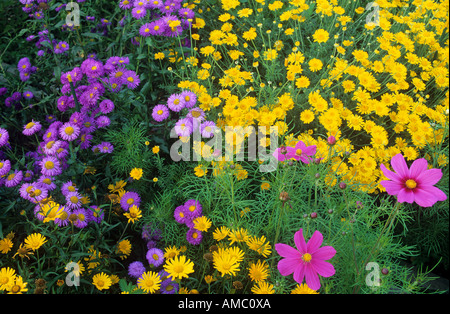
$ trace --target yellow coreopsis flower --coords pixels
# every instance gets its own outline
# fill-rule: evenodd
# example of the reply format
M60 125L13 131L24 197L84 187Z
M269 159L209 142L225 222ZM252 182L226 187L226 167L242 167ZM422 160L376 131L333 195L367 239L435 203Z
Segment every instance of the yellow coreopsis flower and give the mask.
M140 168L133 168L130 173L130 177L135 180L138 180L142 178L143 174L143 170Z
M174 280L178 279L187 278L189 274L194 272L193 266L194 266L193 262L186 258L187 257L183 255L181 256L177 256L169 260L167 260L164 266L164 270L169 273L169 276Z
M210 228L212 223L211 222L208 218L204 216L199 216L201 217L198 217L193 220L194 226L194 228L200 231L205 232Z
M109 289L112 283L110 276L102 272L103 273L96 274L93 278L93 285L100 291L105 289L105 290Z
M139 220L142 216L142 211L135 205L134 205L129 208L129 212L125 212L124 215L127 219L128 217L128 223L132 222L133 223Z
M321 29L317 29L313 35L314 42L320 43L324 43L324 42L328 41L329 37L329 33L325 30Z
M147 272L143 273L139 279L137 280L137 284L138 288L142 289L145 293L153 293L159 289L160 288L161 278L156 272L150 271Z
M47 242L46 237L41 235L40 233L34 233L30 235L25 239L25 247L34 251L38 249L46 242Z

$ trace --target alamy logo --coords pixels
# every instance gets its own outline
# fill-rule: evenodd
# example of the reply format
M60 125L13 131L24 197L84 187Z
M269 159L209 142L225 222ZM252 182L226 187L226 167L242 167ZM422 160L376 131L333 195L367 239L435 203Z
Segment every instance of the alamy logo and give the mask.
M71 262L66 265L65 269L70 272L66 275L65 282L68 287L75 286L77 287L80 286L80 269L79 264L74 262Z
M204 145L201 144L204 139L198 127L190 134L183 135L182 130L176 127L171 130L170 138L180 138L170 147L170 155L172 160L176 162L181 160L186 161L198 161L202 160L211 161L213 160L218 161L222 160L229 161L255 161L260 160L265 162L260 165L259 171L264 172L271 172L277 169L278 160L272 156L273 152L278 148L278 127L272 126L269 128L259 125L257 133L254 127L250 126L246 127L238 126L225 126L225 134L220 128L215 127L212 136L208 137ZM247 153L245 153L245 141L247 141ZM191 155L191 138L193 147ZM223 147L225 151L225 155L223 155ZM269 150L266 146L270 146Z
M67 4L65 10L67 11L71 11L67 14L66 18L66 22L67 26L72 27L80 26L80 9L78 4L72 1Z
M366 271L370 271L366 276L365 281L367 286L372 287L376 287L380 286L381 282L380 281L380 268L378 263L374 262L368 262L365 267Z
M367 4L365 10L370 11L367 15L365 21L367 26L378 26L380 25L379 6L376 2L371 2Z

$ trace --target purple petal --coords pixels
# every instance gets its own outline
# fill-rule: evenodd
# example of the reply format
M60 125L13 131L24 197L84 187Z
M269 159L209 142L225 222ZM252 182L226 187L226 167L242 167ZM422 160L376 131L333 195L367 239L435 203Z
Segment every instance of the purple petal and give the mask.
M280 256L287 258L301 258L301 255L299 251L292 247L288 245L282 243L278 243L276 244L275 245L275 249Z
M297 248L300 252L302 254L306 253L307 251L307 245L304 237L303 236L303 230L302 228L294 234L294 241Z
M318 250L323 241L323 236L320 232L316 230L310 239L307 244L307 252L309 252L311 254Z
M383 163L382 165L381 163L380 168L384 175L385 176L389 179L395 181L399 182L401 181L401 177L400 179L399 175L392 171L387 169Z
M442 173L441 169L430 169L425 171L424 171L419 175L416 178L416 180L419 185L419 186L426 185L433 185L437 183L442 177Z
M447 197L445 193L439 189L433 186L427 186L426 189L419 188L415 189L414 194L415 199L414 200L419 206L424 207L430 207L434 205L437 201L443 201L447 199Z
M426 159L422 158L415 160L411 165L410 170L409 168L410 174L410 178L415 180L418 176L420 176L423 172L427 170L428 163Z
M303 141L298 141L294 148L294 150L301 149L302 151L303 152L307 147Z
M415 199L414 193L411 189L405 188L404 188L397 194L397 198L398 202L403 203L403 202L412 203L414 202L414 197Z
M305 275L305 265L302 264L304 263L299 263L295 269L293 277L296 282L300 284L302 283Z
M312 261L321 260L328 260L334 257L336 253L336 251L333 247L329 246L325 246L321 248L320 248L312 254Z
M300 264L298 260L297 259L289 258L286 258L282 259L278 262L277 267L281 275L286 276L292 274L297 268Z
M380 182L380 184L385 188L387 193L390 195L397 195L400 191L400 190L404 188L404 185L399 183L395 181L391 181L385 180Z
M311 265L318 274L323 277L330 277L334 275L335 273L335 269L333 265L331 263L323 261L324 260L314 260L314 258L311 262Z
M316 290L320 289L321 285L320 282L319 277L316 271L309 264L309 268L307 265L305 268L305 279L306 283L310 289Z
M400 154L400 153L392 157L391 162L392 167L396 173L401 177L399 178L404 178L409 177L409 170L405 160L402 154Z

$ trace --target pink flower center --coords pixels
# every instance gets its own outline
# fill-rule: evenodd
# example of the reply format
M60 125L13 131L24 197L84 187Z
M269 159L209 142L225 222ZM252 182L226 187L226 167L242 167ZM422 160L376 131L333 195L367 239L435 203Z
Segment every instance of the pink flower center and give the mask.
M417 184L416 181L415 181L412 179L408 179L405 183L405 184L408 189L412 189L416 188Z
M304 253L306 254L303 254L302 258L305 262L309 262L312 258L312 256L308 253Z

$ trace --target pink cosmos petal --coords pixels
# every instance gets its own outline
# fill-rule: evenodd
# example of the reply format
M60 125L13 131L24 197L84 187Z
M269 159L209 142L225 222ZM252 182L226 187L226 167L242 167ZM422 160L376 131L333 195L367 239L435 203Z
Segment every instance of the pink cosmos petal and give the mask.
M304 237L303 236L303 230L302 228L294 234L294 241L297 248L300 252L302 254L307 253L307 245Z
M275 249L280 256L287 258L301 258L301 255L299 251L292 247L288 245L282 243L278 243L276 244L275 245Z
M273 156L279 161L284 161L286 159L286 155L281 153L281 149L279 148L278 148L274 151Z
M307 147L303 141L298 141L300 142L297 142L294 148L295 150L300 149L302 150L302 153Z
M422 158L415 160L411 165L409 172L410 172L410 178L415 180L420 174L427 170L428 163L426 159Z
M307 252L309 252L311 254L318 250L323 241L323 236L320 232L316 230L310 239L307 244Z
M316 154L316 151L317 149L315 145L310 146L306 147L303 151L304 154L307 155L311 156Z
M385 176L389 179L395 181L401 181L401 178L396 173L392 171L387 169L384 164L381 164L380 167L384 175Z
M407 188L404 188L397 194L397 198L398 202L402 203L405 202L409 203L413 203L415 198L414 193L413 191Z
M286 276L292 274L297 268L299 264L299 260L297 259L289 258L286 258L282 259L278 262L277 267L281 275Z
M400 190L404 188L404 185L399 183L395 181L384 180L379 183L385 188L387 193L390 195L397 195L400 191Z
M296 149L292 147L286 147L287 152L286 155L286 159L289 159L294 158L295 160L299 160L300 158L300 156L296 155Z
M293 277L296 282L300 284L302 283L305 275L305 271L306 267L301 263L297 265L294 271L294 273Z
M310 266L312 265L307 265L309 266L305 267L305 279L306 283L310 289L316 290L320 289L321 286L319 278L317 272Z
M409 177L409 170L405 160L402 154L400 153L391 158L391 163L392 167L396 173L401 177L399 178L404 178Z
M423 172L419 175L416 177L416 181L421 185L419 186L426 185L433 185L437 183L442 177L442 170L440 169L430 169Z
M312 261L323 260L328 260L334 257L336 253L336 250L331 246L325 246L321 248L320 248L313 253L312 254Z
M330 277L334 275L335 273L335 269L333 265L331 263L323 261L324 260L314 260L314 259L310 261L311 265L318 274L323 277Z
M427 186L426 189L416 188L414 191L415 201L419 206L424 207L430 207L434 205L437 201L444 201L448 198L447 197L445 193L439 189L433 186Z

